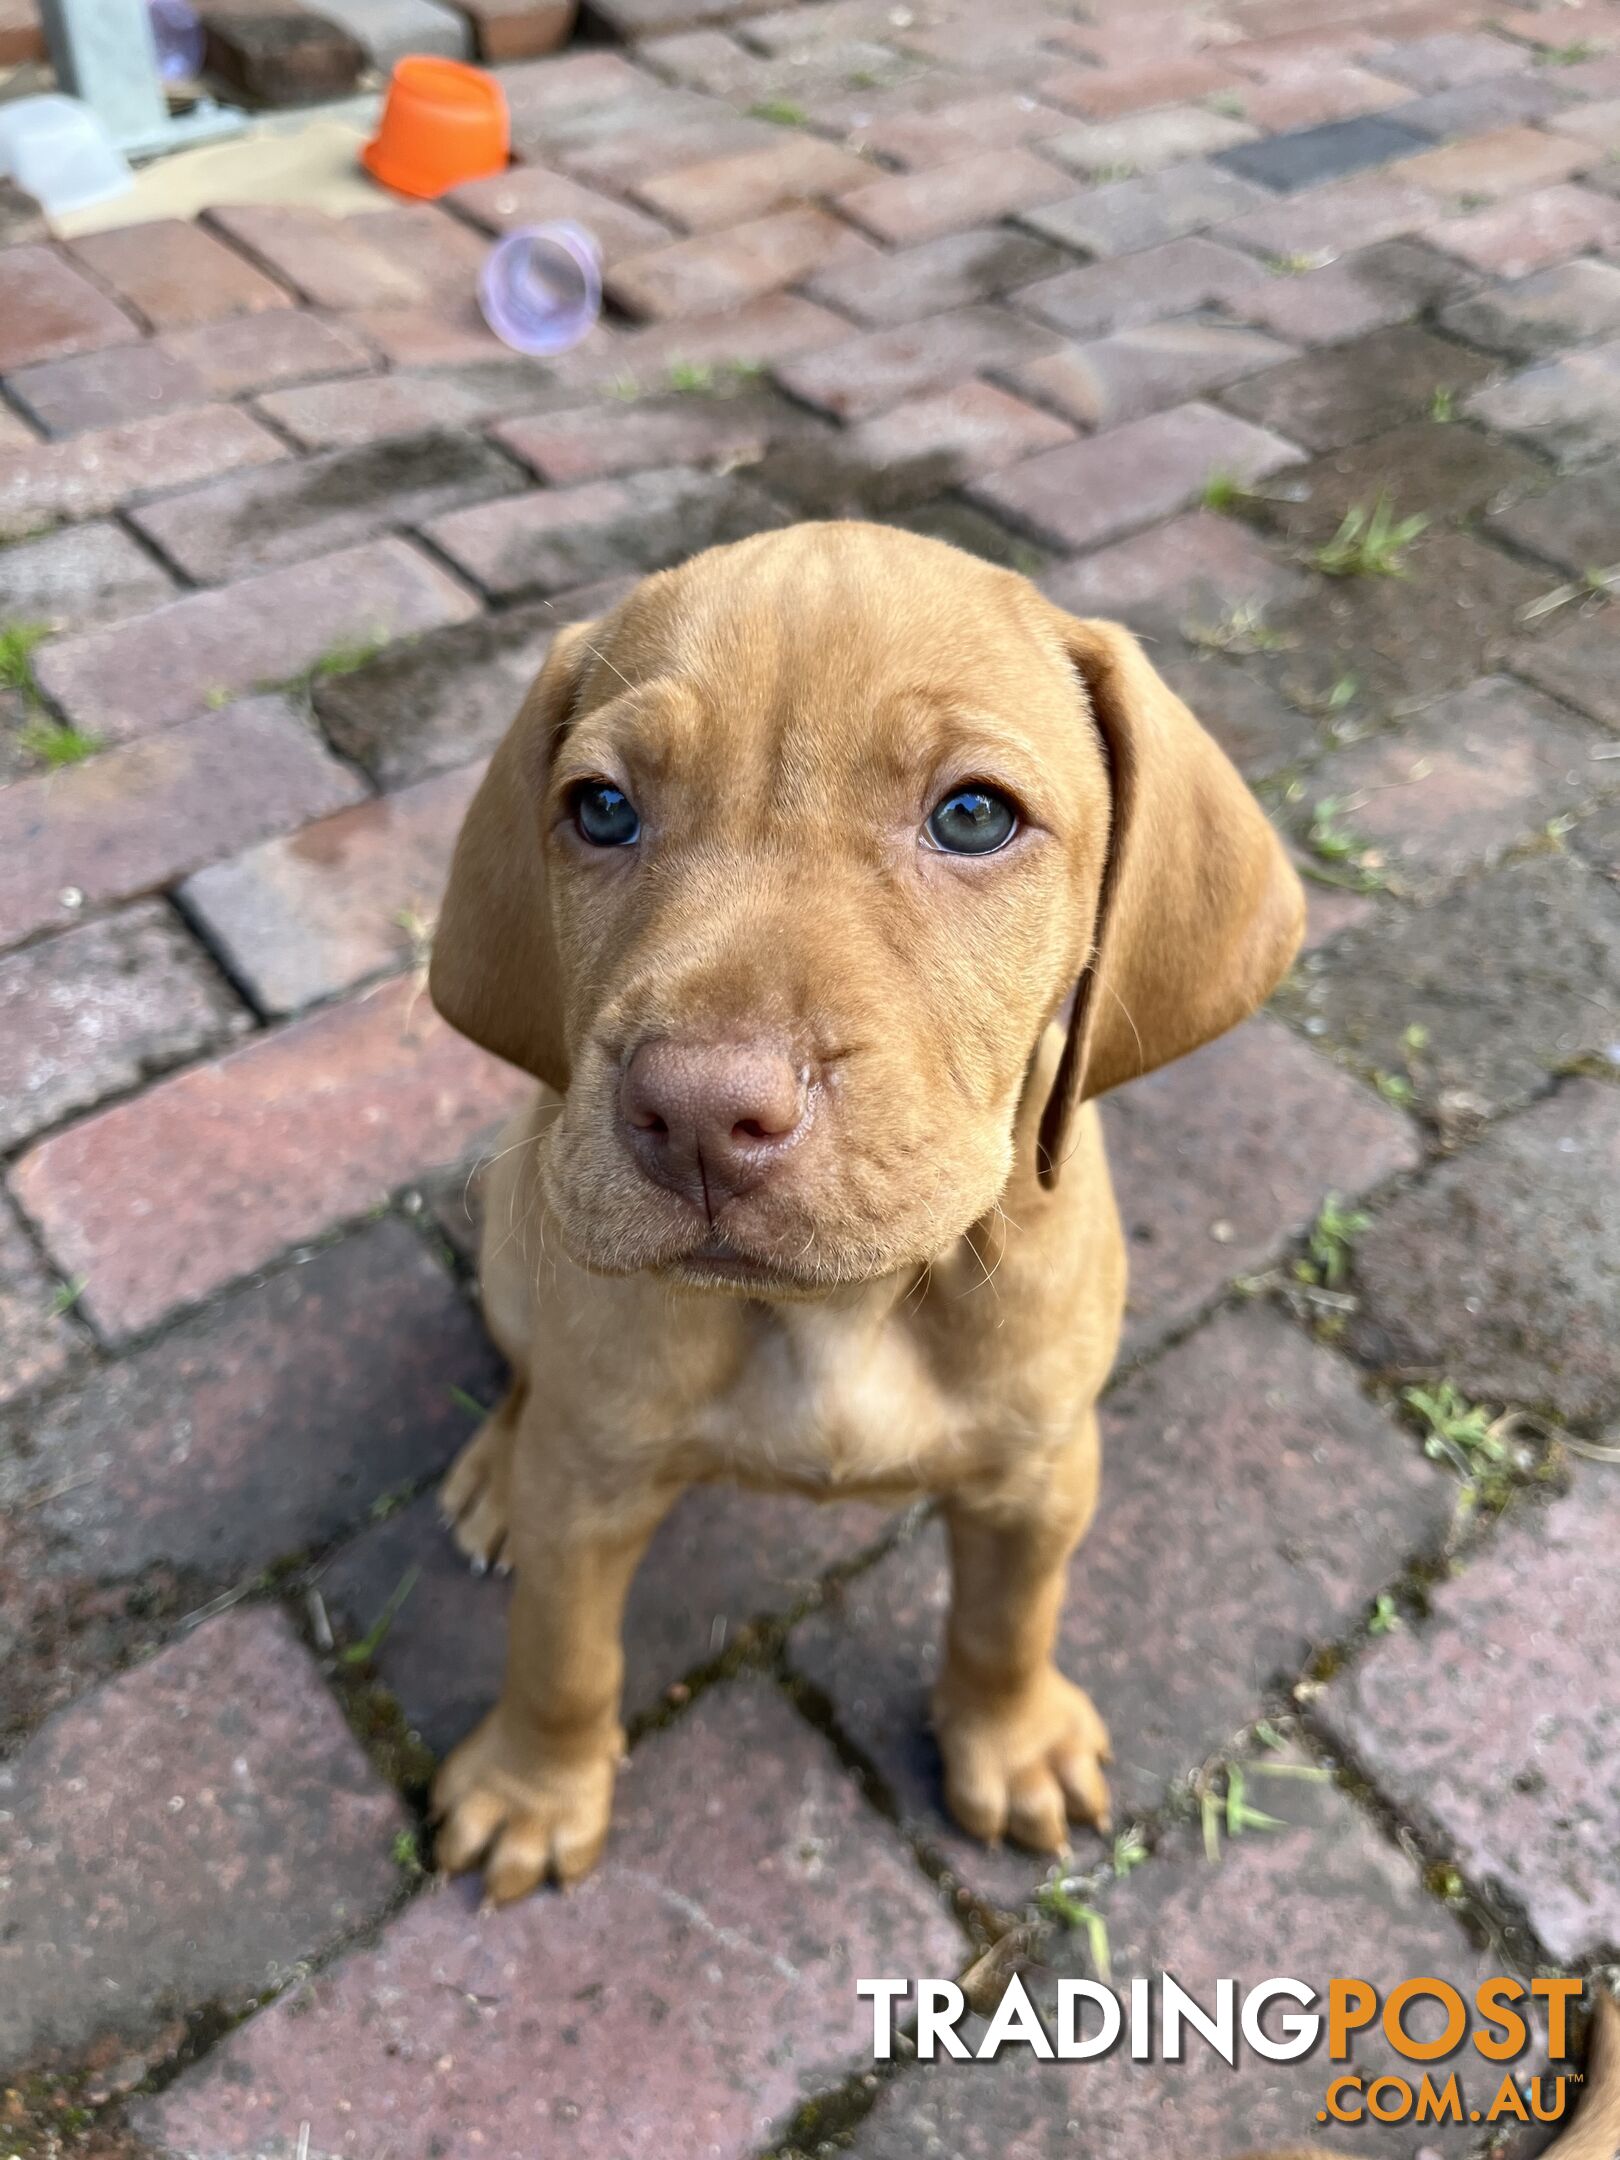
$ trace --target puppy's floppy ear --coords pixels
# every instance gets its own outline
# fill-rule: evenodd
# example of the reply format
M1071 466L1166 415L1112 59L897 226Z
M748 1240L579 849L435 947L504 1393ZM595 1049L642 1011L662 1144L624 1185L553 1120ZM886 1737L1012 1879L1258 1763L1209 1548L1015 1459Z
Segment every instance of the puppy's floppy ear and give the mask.
M1268 821L1231 763L1148 662L1134 638L1115 624L1061 616L1059 630L1086 693L1109 771L1113 826L1089 963L1081 977L1065 1047L1041 1120L1038 1159L1042 1184L1053 1185L1065 1152L1069 1123L1079 1103L1190 1052L1251 1014L1279 981L1296 951L1305 922L1303 889Z
M442 1017L471 1040L563 1092L569 1078L559 954L556 950L543 845L543 797L555 739L573 711L591 654L593 623L561 630L516 720L501 743L469 807L458 838L433 944L429 994Z

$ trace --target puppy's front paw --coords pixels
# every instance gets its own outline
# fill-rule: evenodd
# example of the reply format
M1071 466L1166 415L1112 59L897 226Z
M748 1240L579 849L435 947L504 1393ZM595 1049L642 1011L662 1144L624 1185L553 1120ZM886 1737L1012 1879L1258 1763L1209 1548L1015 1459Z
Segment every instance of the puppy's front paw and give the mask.
M538 1746L513 1744L498 1709L444 1762L433 1785L432 1810L439 1823L435 1851L438 1866L454 1874L483 1864L488 1899L500 1905L525 1895L550 1876L564 1886L582 1878L599 1860L608 1832L620 1740L565 1763L549 1762Z
M1050 1667L1016 1697L974 1701L944 1681L935 1696L934 1716L945 1767L946 1800L955 1818L970 1834L993 1843L1005 1836L1037 1852L1060 1852L1066 1848L1068 1820L1086 1820L1105 1833L1111 1826L1110 1798L1102 1767L1111 1756L1107 1730L1087 1695Z
M457 1545L478 1573L504 1563L508 1532L509 1500L514 1429L506 1403L491 1414L456 1458L439 1489L439 1507Z

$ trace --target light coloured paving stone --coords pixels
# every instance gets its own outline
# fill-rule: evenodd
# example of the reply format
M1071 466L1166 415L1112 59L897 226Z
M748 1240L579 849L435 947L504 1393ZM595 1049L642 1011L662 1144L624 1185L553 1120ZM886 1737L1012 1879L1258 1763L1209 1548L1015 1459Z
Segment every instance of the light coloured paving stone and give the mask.
M1258 130L1244 120L1200 105L1166 107L1111 122L1079 126L1042 139L1042 155L1095 179L1123 177L1198 158L1256 139Z
M0 622L46 624L54 630L79 629L140 613L175 596L175 581L119 525L96 521L62 529L0 550Z
M1139 252L1204 230L1267 204L1272 198L1268 191L1212 162L1193 160L1136 178L1117 181L1023 212L1021 222L1044 237L1103 259Z
M1509 433L1523 435L1564 466L1575 466L1608 458L1620 450L1620 338L1527 370L1502 383L1488 385L1474 392L1464 407L1470 415Z
M1245 376L1295 357L1295 348L1259 332L1228 324L1175 321L1117 332L1104 339L1071 346L1010 371L1009 380L1018 388L1085 427L1106 428L1214 391Z

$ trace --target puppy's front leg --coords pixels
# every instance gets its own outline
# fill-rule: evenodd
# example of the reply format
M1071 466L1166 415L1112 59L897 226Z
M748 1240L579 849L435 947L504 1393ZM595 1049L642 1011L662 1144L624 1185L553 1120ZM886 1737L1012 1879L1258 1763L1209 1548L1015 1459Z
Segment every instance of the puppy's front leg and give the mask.
M499 1904L526 1894L551 1874L564 1885L584 1875L597 1862L607 1835L615 1773L625 1745L619 1710L624 1663L620 1630L628 1587L651 1536L676 1495L672 1489L580 1473L556 1439L520 1429L514 1454L508 1553L516 1571L505 1680L497 1707L443 1765L434 1786L438 1864L454 1873L484 1861L488 1895ZM523 1423L536 1414L531 1391Z
M1099 1445L1090 1413L1072 1443L1054 1462L1049 1478L1015 1496L946 1502L954 1583L942 1673L933 1696L934 1719L944 1760L947 1803L959 1822L974 1835L993 1841L1005 1835L1040 1852L1064 1849L1067 1819L1088 1819L1105 1832L1110 1826L1109 1797L1102 1769L1110 1754L1106 1728L1088 1697L1057 1670L1052 1655L1066 1583L1066 1563L1095 1511Z

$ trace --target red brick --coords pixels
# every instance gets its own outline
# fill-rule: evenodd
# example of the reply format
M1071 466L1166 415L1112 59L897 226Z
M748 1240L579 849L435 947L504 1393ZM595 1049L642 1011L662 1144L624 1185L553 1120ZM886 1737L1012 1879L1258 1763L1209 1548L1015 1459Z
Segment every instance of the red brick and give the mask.
M119 346L45 362L19 371L7 378L7 388L48 434L58 437L144 418L176 407L202 404L211 394L196 370L151 341L134 347Z
M1015 147L983 152L914 174L893 175L874 180L840 197L839 210L882 241L906 246L1058 199L1071 191L1069 176L1031 152Z
M1133 623L1149 615L1170 622L1219 613L1225 606L1246 605L1261 609L1274 600L1294 597L1306 588L1300 572L1274 558L1245 523L1201 508L1141 534L1062 565L1042 578L1042 586L1057 603L1083 615L1120 616Z
M128 344L140 336L136 325L124 311L47 245L27 244L0 250L0 286L6 293L5 319L0 328L0 373L113 344Z
M1042 319L1075 336L1092 336L1214 305L1229 305L1265 276L1252 258L1208 238L1192 236L1115 260L1083 265L1025 287L1015 299Z
M644 254L623 258L605 274L605 288L615 302L634 315L660 320L713 313L734 307L796 282L826 264L834 263L852 244L848 229L824 212L808 207L782 211L718 234L695 236Z
M403 541L390 537L319 561L265 574L220 592L192 594L131 623L58 641L36 656L36 674L50 697L78 724L107 740L121 740L196 714L220 696L300 675L337 649L404 638L474 615L477 605L463 588Z
M134 524L197 583L217 584L277 566L309 565L312 558L367 541L398 525L419 525L453 507L509 492L522 484L523 476L513 464L467 429L445 429L323 453L166 496L129 513Z
M1152 173L1088 189L1027 213L1023 222L1046 237L1100 258L1138 253L1225 221L1271 199L1266 190L1210 161L1193 160Z
M347 312L370 306L408 305L430 298L443 287L465 281L471 291L486 248L481 240L445 213L425 204L341 218L306 206L264 204L211 210L210 221L313 305Z
M696 109L672 92L665 94L675 104L639 115L636 107L602 119L602 124L569 141L566 128L560 136L546 133L518 145L527 152L538 151L545 162L559 166L587 186L625 194L656 175L695 163L770 146L778 132L773 126L710 103Z
M1329 260L1348 251L1407 234L1434 220L1435 198L1411 182L1381 173L1358 175L1301 193L1275 205L1238 216L1222 228L1222 239L1264 255L1283 258L1320 255Z
M46 624L55 630L82 628L140 613L170 598L175 590L174 582L120 526L112 523L91 522L59 530L32 541L13 544L0 553L0 620Z
M1229 324L1176 321L1119 331L1104 339L1071 346L1012 371L1013 386L1045 402L1086 428L1104 428L1206 393L1295 356L1292 348L1264 335Z
M1101 1410L1104 1462L1099 1513L1071 1567L1057 1650L1059 1665L1092 1695L1112 1733L1115 1810L1121 1822L1162 1805L1169 1790L1259 1714L1265 1681L1297 1671L1317 1644L1339 1637L1398 1569L1398 1556L1437 1541L1451 1516L1452 1484L1363 1392L1352 1369L1260 1303L1223 1313L1110 1393ZM927 1732L926 1697L937 1668L949 1579L942 1538L932 1526L847 1586L841 1598L801 1624L789 1642L789 1662L827 1694L840 1727L875 1765L905 1826L921 1834L963 1881L1005 1903L1021 1902L1046 1869L1034 1856L991 1852L947 1825L940 1799L937 1748ZM1189 1447L1222 1465L1218 1478L1184 1475ZM1076 1833L1082 1867L1101 1857L1093 1834Z
M16 538L57 522L97 515L134 496L156 489L180 487L211 475L285 458L285 445L241 411L227 406L209 406L190 411L157 414L152 418L10 452L0 451L0 538Z
M343 326L291 309L259 317L229 319L171 333L157 341L155 348L177 364L196 372L209 396L230 397L287 383L361 372L373 366L372 356L366 346Z
M921 470L929 479L929 492L992 472L1073 439L1073 429L1066 423L984 382L973 381L920 396L864 421L839 440L833 454L847 456L856 468L877 478Z
M1273 71L1266 81L1245 86L1240 96L1245 117L1267 131L1294 131L1388 109L1406 101L1411 94L1403 85L1363 68L1335 60L1301 61L1289 69Z
M1084 124L1042 141L1042 155L1090 177L1107 178L1150 172L1255 140L1258 131L1246 121L1196 104L1162 108L1111 122Z
M950 383L979 370L1006 366L1050 349L1056 340L1005 310L987 306L963 310L910 325L871 332L775 366L775 377L792 395L839 418L853 419L874 413L925 390Z
M602 1867L566 1898L532 1897L491 1927L477 1917L477 1887L465 1883L415 1903L374 1947L358 1951L240 2031L138 2116L140 2133L171 2149L268 2149L311 2125L312 2150L343 2150L355 2094L363 2090L368 2137L452 2149L473 2117L489 2150L571 2156L669 2149L672 2122L694 2150L735 2160L767 2143L804 2094L837 2083L871 2037L869 2006L853 1994L855 1973L954 1970L963 1942L932 1889L814 1731L767 1684L750 1679L712 1692L670 1731L648 1736L620 1781L612 1838ZM626 2064L655 2028L668 2055L657 2080L626 2079ZM558 2017L556 1974L567 1973L567 2014ZM498 2007L470 2017L471 2000Z
M929 112L901 112L855 131L861 151L912 170L948 165L993 148L1023 145L1071 127L1069 116L1042 104L1033 96L1002 90L940 106Z
M1165 59L1149 58L1137 64L1114 68L1068 69L1048 77L1041 85L1043 95L1093 120L1105 120L1133 112L1190 101L1242 89L1245 82L1232 67L1205 53Z
M1620 202L1580 186L1564 185L1539 189L1484 210L1428 226L1424 236L1434 246L1491 276L1514 278L1591 250L1620 245Z
M16 782L0 792L0 944L12 944L38 930L70 923L78 905L101 906L148 892L251 842L352 802L361 791L358 782L322 748L282 699L263 696L58 771Z
M208 37L205 65L209 74L252 106L301 106L340 100L352 93L367 62L366 48L333 21L301 6L301 0L254 0L250 7L237 7L228 0L206 0L200 11Z
M802 1605L828 1569L850 1562L890 1530L893 1518L863 1504L832 1505L708 1486L687 1492L659 1531L632 1584L624 1624L626 1714L634 1719L657 1709L669 1688L736 1647L752 1624ZM510 1599L507 1587L474 1575L446 1529L434 1497L430 1495L352 1541L321 1579L330 1616L357 1640L366 1636L407 1571L418 1570L414 1588L375 1657L378 1676L396 1696L410 1724L436 1750L451 1746L496 1699L502 1677ZM463 1174L454 1185L457 1203L466 1181Z
M1524 1911L1539 1941L1564 1968L1604 1954L1620 1936L1620 1577L1607 1561L1620 1534L1620 1483L1588 1475L1577 1490L1544 1510L1523 1509L1464 1573L1434 1588L1427 1625L1380 1642L1327 1694L1318 1714L1408 1819L1423 1823L1472 1884Z
M1108 434L1053 450L975 484L970 492L980 503L1061 546L1079 549L1100 544L1188 506L1217 472L1249 485L1303 459L1300 451L1277 435L1195 402L1124 425Z
M672 237L657 219L539 165L522 165L454 189L447 199L461 212L494 233L540 223L570 220L583 226L592 234L608 263L655 248Z
M1232 302L1233 312L1301 345L1333 344L1411 319L1461 287L1465 275L1446 257L1406 241L1392 239L1296 274L1285 269L1249 288Z
M455 1391L485 1396L498 1384L499 1364L466 1300L412 1231L396 1219L377 1223L186 1320L147 1348L95 1371L40 1412L20 1486L21 1503L44 1534L45 1566L53 1575L129 1580L164 1562L208 1582L229 1585L293 1554L320 1547L367 1521L375 1501L439 1473L473 1425Z
M781 406L755 396L731 398L676 395L660 400L650 399L507 421L491 431L494 439L534 469L549 485L562 486L651 467L733 465L755 463L773 437L794 431L792 417Z
M1111 1172L1125 1230L1130 1269L1126 1347L1131 1354L1181 1328L1240 1276L1257 1273L1278 1260L1286 1243L1313 1224L1326 1192L1352 1198L1419 1163L1422 1151L1413 1125L1269 1019L1258 1018L1216 1043L1108 1098L1103 1110Z
M155 330L164 331L290 305L288 293L202 227L182 219L161 219L81 238L71 245L77 260Z
M0 1195L0 1406L10 1405L58 1378L68 1368L79 1339L67 1316L57 1309L57 1284L42 1265L9 1204Z
M487 64L529 59L553 52L568 41L577 17L579 0L460 0L460 5L473 24L479 57Z
M38 1145L14 1167L11 1187L55 1257L87 1280L81 1310L108 1338L127 1336L243 1277L298 1243L375 1206L411 1177L463 1154L515 1109L532 1082L455 1035L433 1012L420 981L407 977L255 1040L215 1063L197 1066Z
M427 529L433 544L487 591L505 597L527 592L557 593L591 580L664 567L701 549L785 522L785 513L745 481L672 469L627 478L598 480L575 487L543 490L450 513Z
M816 352L848 337L848 322L797 294L774 293L724 314L644 327L595 350L580 348L578 369L558 368L559 377L580 386L629 385L643 391L671 387L670 375L678 365L757 368L787 357Z
M308 448L350 450L392 437L475 432L488 420L513 411L554 403L559 395L539 370L515 359L509 363L495 361L460 367L320 382L267 393L256 402L257 411ZM463 444L461 457L450 457L450 465L478 466L477 449Z
M8 1925L0 1944L0 2055L15 2063L48 2050L74 2053L112 2036L137 2050L186 2009L244 2010L293 1966L384 1911L398 1887L389 1844L406 1823L399 1800L377 1780L285 1618L269 1607L222 1614L138 1670L124 1675L49 1721L17 1759L0 1770L0 1874L8 1878ZM252 1882L263 1904L244 1928L224 1886Z
M816 274L805 287L812 296L868 325L879 326L910 321L987 301L1066 266L1068 259L1058 248L1014 226L1000 225L953 233L894 254L876 249Z
M344 327L365 338L366 342L395 367L432 368L503 362L510 358L509 350L491 333L478 308L475 285L469 283L461 295L421 304L372 307L355 310L346 317ZM612 337L599 323L577 352L595 352Z
M872 168L856 155L814 136L785 130L777 144L669 171L642 182L635 190L639 200L660 216L690 231L711 231L747 221L802 202L835 196L860 187L872 178Z
M10 1149L52 1124L244 1030L250 1018L166 907L147 902L0 958L0 1149Z
M1513 126L1424 152L1389 169L1392 181L1415 183L1441 198L1481 197L1494 200L1511 197L1530 189L1564 181L1593 161L1592 148L1530 128Z
M382 799L367 801L196 873L179 891L181 904L262 1011L276 1018L413 963L436 920L456 833L483 768L475 765L425 781Z

